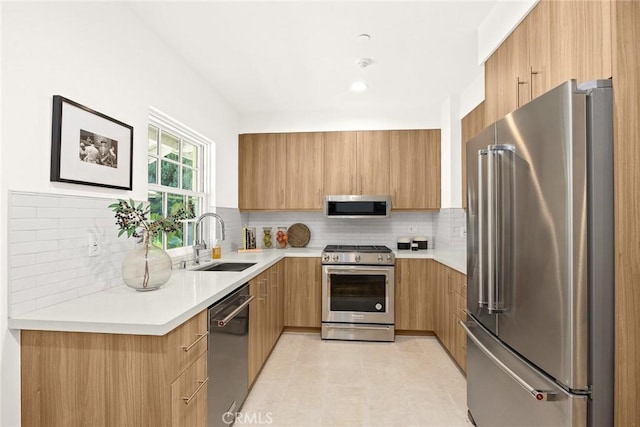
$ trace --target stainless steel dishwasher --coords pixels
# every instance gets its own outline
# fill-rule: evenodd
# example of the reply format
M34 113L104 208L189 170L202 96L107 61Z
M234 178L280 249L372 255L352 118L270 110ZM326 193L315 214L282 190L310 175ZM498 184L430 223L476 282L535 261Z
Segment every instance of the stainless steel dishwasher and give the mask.
M248 393L248 343L249 321L249 304L254 297L249 295L249 286L247 283L222 300L210 307L208 312L209 326L208 373L210 379L208 385L208 427L227 426L233 424L235 420L234 414L239 410Z

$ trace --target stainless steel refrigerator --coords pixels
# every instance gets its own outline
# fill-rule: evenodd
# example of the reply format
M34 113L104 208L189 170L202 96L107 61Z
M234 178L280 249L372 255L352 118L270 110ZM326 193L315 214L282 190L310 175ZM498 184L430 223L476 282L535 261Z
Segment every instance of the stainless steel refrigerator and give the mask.
M467 333L467 400L470 418L480 427L517 426L613 426L613 296L614 288L613 205L612 89L610 80L594 81L578 86L575 80L570 80L504 117L467 142L468 215L467 270L468 283L467 322L462 323Z

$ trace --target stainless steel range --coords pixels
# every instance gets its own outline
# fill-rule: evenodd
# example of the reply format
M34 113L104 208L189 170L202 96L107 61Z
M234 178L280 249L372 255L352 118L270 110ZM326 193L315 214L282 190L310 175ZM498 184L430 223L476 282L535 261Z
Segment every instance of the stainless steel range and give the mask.
M394 341L394 269L395 257L391 249L385 246L328 245L324 250L322 256L322 339L388 341Z

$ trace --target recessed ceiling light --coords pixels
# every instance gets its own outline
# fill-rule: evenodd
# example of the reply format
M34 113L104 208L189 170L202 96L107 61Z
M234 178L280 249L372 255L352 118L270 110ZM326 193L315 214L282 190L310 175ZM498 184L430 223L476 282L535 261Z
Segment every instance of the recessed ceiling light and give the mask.
M370 40L371 38L372 37L368 34L364 33L357 36L357 40L360 42L365 42Z
M368 87L368 85L363 81L358 80L353 82L352 83L350 87L351 91L356 92L361 92L365 91Z

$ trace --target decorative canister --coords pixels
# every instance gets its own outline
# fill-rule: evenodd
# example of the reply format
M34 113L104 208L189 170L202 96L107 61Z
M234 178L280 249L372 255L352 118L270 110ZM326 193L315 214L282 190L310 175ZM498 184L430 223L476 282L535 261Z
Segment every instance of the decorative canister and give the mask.
M287 227L278 227L276 235L277 245L276 247L279 249L283 249L287 247L288 240Z
M262 238L263 244L263 248L268 249L272 248L273 247L272 238L272 227L263 227L263 240Z

